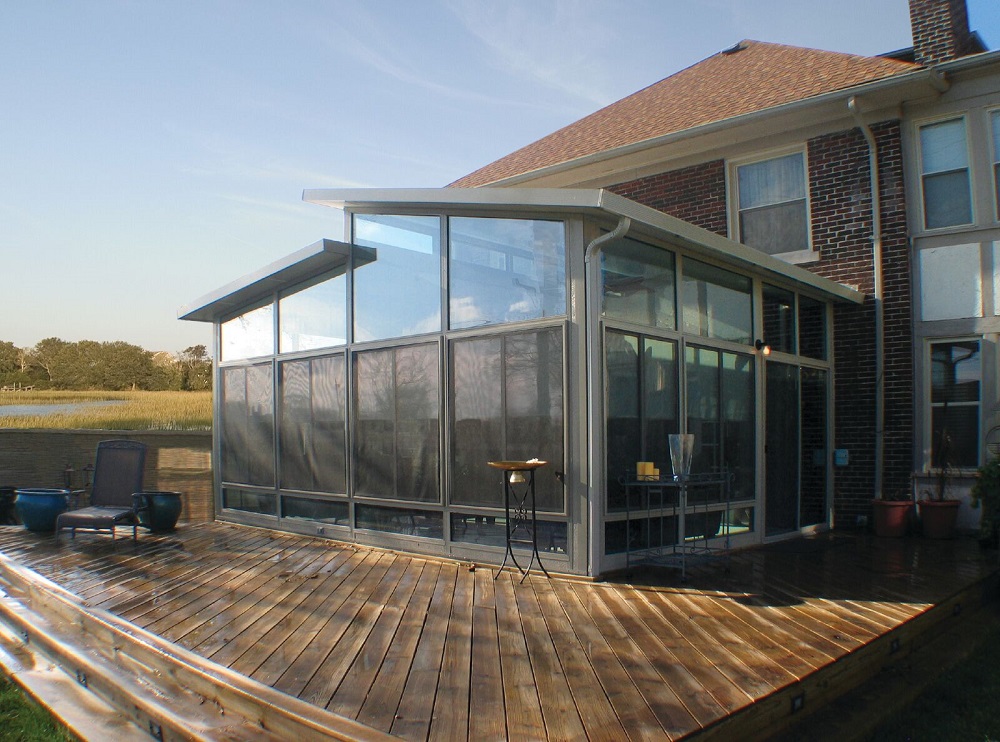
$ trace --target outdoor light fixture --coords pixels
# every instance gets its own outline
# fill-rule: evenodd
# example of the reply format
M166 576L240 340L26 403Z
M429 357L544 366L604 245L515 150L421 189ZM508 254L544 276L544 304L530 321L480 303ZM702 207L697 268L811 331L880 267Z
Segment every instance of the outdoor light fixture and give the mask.
M755 349L765 356L770 355L771 351L771 347L762 340L760 339L756 339L754 345Z

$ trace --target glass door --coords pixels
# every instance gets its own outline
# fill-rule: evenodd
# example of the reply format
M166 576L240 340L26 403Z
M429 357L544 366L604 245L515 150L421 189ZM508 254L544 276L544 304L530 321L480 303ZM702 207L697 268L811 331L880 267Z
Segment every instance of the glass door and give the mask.
M766 362L765 370L765 536L773 536L798 530L799 501L800 425L799 370L796 366L775 362Z

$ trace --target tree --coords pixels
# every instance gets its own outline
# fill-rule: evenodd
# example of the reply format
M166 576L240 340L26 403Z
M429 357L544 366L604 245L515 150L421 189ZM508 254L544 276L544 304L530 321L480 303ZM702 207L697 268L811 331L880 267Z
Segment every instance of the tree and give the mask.
M19 365L18 358L19 350L12 342L4 341L0 341L0 374L5 374L19 371Z
M53 364L57 363L59 354L63 351L68 343L58 338L50 337L40 341L35 345L31 355L33 363L45 371L50 382L54 382L53 375Z
M186 391L203 390L208 390L212 388L212 363L204 345L199 344L185 349L178 357L178 361L182 369L182 376L181 389Z
M155 375L152 354L138 346L121 341L101 343L101 388L113 390L133 390L140 389L147 390L152 388Z

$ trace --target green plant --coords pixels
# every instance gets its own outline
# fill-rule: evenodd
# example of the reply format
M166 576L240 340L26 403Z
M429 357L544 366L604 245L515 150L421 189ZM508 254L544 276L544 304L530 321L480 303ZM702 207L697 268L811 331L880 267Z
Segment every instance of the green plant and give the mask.
M971 507L978 508L982 502L982 512L980 524L980 532L981 538L987 539L995 544L997 536L997 528L1000 523L998 516L1000 512L1000 454L977 469L976 479L970 491L971 501Z

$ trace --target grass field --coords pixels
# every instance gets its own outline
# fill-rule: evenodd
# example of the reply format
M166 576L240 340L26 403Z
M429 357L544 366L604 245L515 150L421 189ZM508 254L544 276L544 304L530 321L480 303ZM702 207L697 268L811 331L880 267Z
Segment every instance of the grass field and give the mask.
M32 391L0 394L0 428L91 429L118 430L210 430L212 425L212 392L80 392ZM4 408L18 405L72 404L115 400L115 405L82 408L65 412L55 412L42 415L5 415Z

